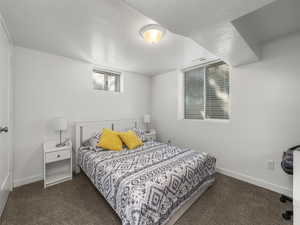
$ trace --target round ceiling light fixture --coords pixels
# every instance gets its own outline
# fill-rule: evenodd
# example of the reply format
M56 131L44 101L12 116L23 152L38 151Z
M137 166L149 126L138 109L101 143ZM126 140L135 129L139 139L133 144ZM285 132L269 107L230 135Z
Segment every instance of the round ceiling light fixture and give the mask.
M159 43L157 42L161 41L164 36L166 32L166 29L165 29L161 26L157 24L150 24L145 26L140 29L140 34L141 36L146 42L154 44L155 43Z

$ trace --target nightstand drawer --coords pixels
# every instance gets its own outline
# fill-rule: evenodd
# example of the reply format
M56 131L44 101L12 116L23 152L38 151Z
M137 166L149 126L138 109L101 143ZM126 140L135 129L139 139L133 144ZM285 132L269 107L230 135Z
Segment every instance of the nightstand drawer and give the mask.
M46 163L58 161L70 158L71 157L71 153L70 150L61 150L63 151L58 151L54 152L46 153L45 159Z

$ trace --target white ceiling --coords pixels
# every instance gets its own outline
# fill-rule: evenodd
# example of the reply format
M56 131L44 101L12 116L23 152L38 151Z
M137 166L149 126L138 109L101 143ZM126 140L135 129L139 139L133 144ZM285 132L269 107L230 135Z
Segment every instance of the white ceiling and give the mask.
M236 19L260 8L274 1L275 0L228 0L224 1L216 0L186 0L182 1L166 0L163 1L159 0L144 1L138 0L123 0L138 10L145 15L157 21L164 26L175 33L189 37L194 40L200 45L233 66L237 66L259 60L260 51L257 47L253 45L253 41L249 38L245 39L231 22Z
M234 23L237 23L239 27L243 27L247 32L246 36L251 36L256 43L261 44L272 40L290 33L296 32L300 30L300 0L278 0L257 10L234 21Z
M195 32L199 32L199 30L212 25L229 22L244 15L262 7L274 1L275 0L227 0L223 1L217 0L183 0L179 1L173 0L150 0L146 1L136 0L123 0L137 9L145 15L159 22L166 27L176 33L184 35L191 35Z
M0 10L6 21L9 30L16 45L34 49L81 60L101 66L136 72L148 75L153 75L168 71L190 63L195 59L203 57L215 57L190 39L168 32L165 37L159 44L153 45L144 42L138 33L140 28L154 21L146 17L120 0L21 0L0 0Z
M148 75L153 75L161 73L194 63L194 60L204 57L209 58L217 56L235 66L258 60L260 50L258 44L299 29L300 5L299 0L251 0L186 0L182 1L168 0L152 0L148 1L134 0L8 0L0 0L0 10L7 23L8 28L16 45L34 49L85 61L100 66L136 72ZM144 42L138 33L140 28L156 21L175 33L168 31L165 37L159 44L153 45Z

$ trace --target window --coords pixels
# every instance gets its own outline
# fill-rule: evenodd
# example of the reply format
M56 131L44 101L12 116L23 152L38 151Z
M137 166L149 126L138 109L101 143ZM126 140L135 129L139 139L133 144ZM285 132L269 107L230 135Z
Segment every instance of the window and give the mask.
M115 72L104 71L98 70L93 70L93 85L94 89L98 90L102 90L116 92L120 92L120 74Z
M184 119L197 119L201 120L210 119L215 119L228 120L229 118L229 67L226 63L222 62L215 63L193 69L184 72Z

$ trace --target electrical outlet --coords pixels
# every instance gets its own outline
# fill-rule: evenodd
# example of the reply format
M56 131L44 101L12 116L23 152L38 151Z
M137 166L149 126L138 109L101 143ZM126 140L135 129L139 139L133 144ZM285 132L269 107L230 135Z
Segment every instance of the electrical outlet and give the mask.
M270 170L275 170L275 161L273 160L268 160L267 163L267 168Z

